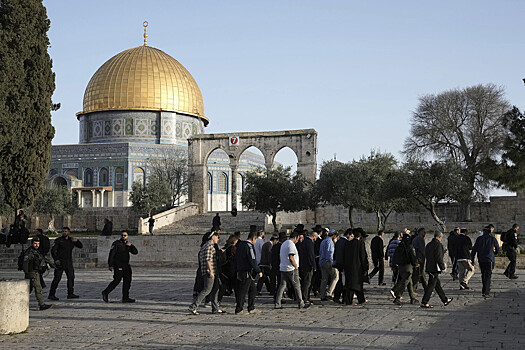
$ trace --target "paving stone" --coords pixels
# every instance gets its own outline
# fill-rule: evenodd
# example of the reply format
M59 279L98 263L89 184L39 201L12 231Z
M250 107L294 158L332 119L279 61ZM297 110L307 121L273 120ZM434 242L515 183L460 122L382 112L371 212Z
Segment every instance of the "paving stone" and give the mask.
M66 299L66 282L64 277L56 294L61 299L53 304L54 308L40 312L33 295L30 304L30 327L26 333L0 337L0 348L11 349L250 349L258 350L265 349L395 349L412 350L435 349L525 349L525 274L521 274L518 281L510 281L502 276L502 271L494 270L492 292L495 298L483 299L480 294L481 284L479 272L471 280L472 291L459 291L458 284L447 275L441 277L446 294L455 298L454 302L444 308L435 294L429 302L436 307L428 311L406 303L399 307L393 305L388 292L390 286L365 286L368 303L363 306L343 306L328 302L320 302L314 298L314 306L306 310L299 310L293 301L288 299L283 310L273 310L273 299L266 294L256 299L256 306L263 314L240 316L234 314L234 297L225 297L221 307L230 313L223 315L211 315L211 308L199 308L200 316L190 315L187 310L191 298L195 269L181 268L134 268L131 296L137 299L136 304L122 304L119 287L111 294L109 303L103 303L100 293L111 280L111 273L103 269L76 270L75 291L82 298L74 300ZM0 278L21 277L20 272L11 270L0 270ZM50 285L52 274L45 281Z

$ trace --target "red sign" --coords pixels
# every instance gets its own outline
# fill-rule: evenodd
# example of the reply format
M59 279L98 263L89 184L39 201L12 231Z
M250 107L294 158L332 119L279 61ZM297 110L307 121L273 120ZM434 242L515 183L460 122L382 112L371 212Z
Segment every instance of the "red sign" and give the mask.
M239 144L239 138L236 136L230 136L229 139L229 145L232 146L238 146Z

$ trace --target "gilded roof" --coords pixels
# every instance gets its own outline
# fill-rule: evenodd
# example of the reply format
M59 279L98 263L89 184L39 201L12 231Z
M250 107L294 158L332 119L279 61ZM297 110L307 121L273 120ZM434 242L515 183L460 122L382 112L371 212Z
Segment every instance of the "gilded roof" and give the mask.
M207 126L208 120L204 115L204 105L201 91L191 74L175 59L161 50L144 45L126 50L116 55L107 61L98 69L89 82L85 90L82 114L93 112L115 110L163 110L176 112L194 116L202 119Z

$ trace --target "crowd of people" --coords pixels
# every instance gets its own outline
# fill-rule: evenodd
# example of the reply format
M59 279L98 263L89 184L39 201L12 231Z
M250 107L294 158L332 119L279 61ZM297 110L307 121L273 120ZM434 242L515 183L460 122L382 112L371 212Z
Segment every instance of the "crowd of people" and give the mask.
M193 289L193 301L189 308L190 313L197 315L199 307L205 302L211 303L212 313L225 313L220 304L224 296L235 296L235 315L261 313L255 306L257 296L261 295L263 286L273 298L275 308L280 310L285 302L284 296L295 301L297 307L306 309L314 304L314 298L320 298L315 303L331 301L338 304L355 305L366 303L364 284L369 283L377 275L377 285L385 286L385 261L392 272L392 288L385 287L385 295L389 292L395 305L402 305L403 295L406 289L410 304L420 304L420 308L431 308L430 299L434 290L445 307L454 300L446 295L441 285L440 276L449 269L453 280L458 282L459 290L470 290L469 283L475 272L474 262L477 257L482 281L482 297L490 298L491 276L500 246L493 234L494 225L487 225L473 243L466 229L457 227L449 233L446 250L442 243L443 233L438 231L434 233L432 238L427 244L425 228L418 228L413 235L408 229L394 232L389 242L385 244L383 231L379 231L370 241L371 266L367 250L367 233L361 228L348 229L341 233L318 225L309 230L299 223L291 233L275 233L265 242L265 232L251 230L246 240L242 240L239 232L229 236L224 246L219 247L220 227L216 225L202 237L198 258L199 264ZM54 301L59 300L56 291L64 272L67 278L67 299L79 298L74 292L73 248L83 248L80 240L72 236L69 228L64 226L61 237L55 239L52 248L49 240L39 228L31 241L31 245L23 254L23 262L19 264L34 291L41 311L51 307L43 302L42 289L46 287L42 274L48 269L54 268L54 277L50 287L48 299ZM112 243L108 259L108 269L113 272L113 281L101 292L103 301L108 302L110 294L123 279L122 302L131 303L136 301L129 297L132 275L130 263L130 254L138 254L137 248L129 242L127 232L122 232L120 238ZM510 279L516 279L516 263L519 225L515 224L500 237L509 262L504 275ZM452 263L448 268L443 257L447 251ZM417 290L420 285L422 289L422 298L419 302ZM50 251L52 259L46 258Z
M275 309L282 309L284 295L294 300L298 308L307 308L314 304L313 298L319 298L319 302L332 301L337 304L354 305L367 303L364 285L377 275L377 285L385 286L385 261L392 271L392 288L385 287L385 295L389 292L395 305L402 305L403 295L406 289L409 296L409 303L428 309L433 307L429 302L434 291L445 307L453 301L453 297L447 297L441 285L440 276L449 271L461 290L470 290L469 283L475 272L474 262L477 257L483 286L481 291L483 298L489 298L492 272L500 246L493 234L494 225L487 225L473 243L466 229L457 227L451 231L447 239L447 249L442 245L443 233L437 230L427 244L425 228L417 228L413 234L407 229L395 232L386 245L383 231L379 231L370 241L371 267L367 250L367 233L361 228L348 229L340 234L334 230L317 225L309 231L301 223L289 234L283 233L273 234L268 241L263 240L266 233L251 231L245 241L241 240L240 233L230 235L223 247L219 246L220 228L216 225L204 235L198 256L199 264L193 290L193 301L188 310L197 316L199 307L205 302L211 302L212 313L224 313L220 305L224 295L235 295L235 315L260 313L255 304L257 295L261 295L263 285L273 298ZM504 274L510 279L518 278L515 273L519 225L514 224L511 229L502 235L503 248L510 262ZM444 257L447 252L452 263L450 267L446 266ZM422 299L418 300L418 286L422 287ZM244 310L246 298L248 302Z

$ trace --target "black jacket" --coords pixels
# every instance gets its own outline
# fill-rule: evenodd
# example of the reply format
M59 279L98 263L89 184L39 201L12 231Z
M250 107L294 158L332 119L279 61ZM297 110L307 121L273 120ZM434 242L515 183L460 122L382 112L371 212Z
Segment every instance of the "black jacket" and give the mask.
M427 244L425 249L426 263L426 272L433 273L438 273L441 271L445 270L445 265L443 260L444 254L444 250L443 246L439 240L433 237L432 241ZM439 271L437 270L439 265Z
M370 245L371 250L372 258L375 261L384 258L385 254L384 253L384 244L383 239L379 236L375 236L371 241L371 247Z
M282 242L278 242L272 246L271 255L271 262L272 270L276 271L280 271L280 249L282 245Z
M456 242L458 235L455 231L451 231L449 234L447 241L447 245L448 253L451 258L455 258L457 253L457 246Z
M298 251L299 255L299 263L300 261L299 269L305 271L313 271L316 267L314 249L314 242L310 237L306 237L300 246Z
M134 245L127 246L122 239L114 241L111 247L108 259L108 266L118 268L124 267L128 267L130 258L130 253L135 255L139 253L137 249Z
M249 272L255 274L257 274L261 271L256 261L256 257L254 247L252 243L248 241L243 241L239 240L236 246L237 246L234 258L235 271L240 272Z
M506 236L506 240L505 242L509 247L516 248L518 247L517 233L516 232L514 229L511 229L507 231Z
M72 261L72 251L74 247L80 248L84 247L83 246L79 239L74 243L71 238L66 239L64 235L55 239L54 244L51 250L51 253L54 260L67 261Z
M467 236L463 234L461 234L456 237L455 241L456 249L456 259L470 259L471 257L472 243L471 239Z
M104 225L103 229L102 230L101 235L106 236L110 236L112 235L112 231L113 225L111 221L107 221Z
M344 264L343 264L346 282L345 280L346 288L359 291L363 291L363 282L365 281L368 270L368 262L365 244L362 240L354 239L345 242L344 251Z

